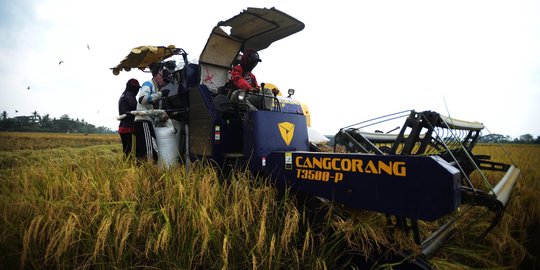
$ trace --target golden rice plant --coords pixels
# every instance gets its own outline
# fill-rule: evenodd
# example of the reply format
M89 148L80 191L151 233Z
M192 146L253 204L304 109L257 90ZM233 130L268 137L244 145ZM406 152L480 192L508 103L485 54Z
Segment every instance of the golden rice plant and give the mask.
M494 215L484 215L486 211L479 210L471 213L465 221L473 224L466 227L461 228L461 232L447 245L438 252L433 262L442 269L497 268L517 269L523 263L523 259L528 256L538 258L539 254L527 254L530 247L530 241L540 241L538 233L531 235L530 231L532 227L536 231L540 222L540 163L540 145L520 145L506 144L501 146L490 144L475 147L475 154L489 154L492 160L516 165L521 171L521 175L512 194L511 199L505 210L502 220L484 239L476 239L488 226ZM492 186L501 179L504 173L500 172L486 172L485 176ZM472 174L472 180L477 186L481 186L482 180L480 174ZM483 219L478 219L479 215Z
M0 204L1 216L1 263L6 266L37 268L100 268L149 266L163 268L279 268L284 265L307 265L318 261L307 255L301 262L299 257L288 255L300 253L298 244L303 242L302 235L298 236L299 214L291 197L277 198L275 190L260 179L240 173L230 182L222 182L214 168L208 164L200 163L187 172L183 167L161 168L152 164L137 165L132 162L124 162L118 145L102 145L83 148L59 148L47 150L22 150L2 152L1 161L15 159L10 168L2 168ZM312 254L315 245L304 251Z
M51 149L62 147L84 147L107 144L120 144L120 137L116 134L98 134L76 133L65 134L61 133L26 132L0 132L0 151L30 150Z
M115 143L105 140L81 147L74 141L75 145L59 144L55 147L45 138L34 138L32 148L12 148L0 151L0 265L10 269L22 268L101 269L143 267L185 269L278 269L282 268L305 269L350 268L350 254L367 257L384 249L395 250L408 249L417 252L410 236L388 231L384 215L367 211L354 211L329 203L318 204L321 215L313 218L308 207L300 207L303 202L287 190L279 191L261 179L244 172L236 172L228 182L219 178L219 169L204 161L196 162L188 171L182 166L165 168L150 164L137 165L132 161L123 161L119 140ZM526 254L527 228L539 220L539 146L506 146L523 173L502 222L482 241L471 241L474 235L486 227L486 221L467 227L434 256L432 263L440 269L493 268L516 268ZM425 236L435 229L437 224L420 223L421 234ZM495 161L495 148L490 145L477 148L482 153L493 151ZM85 145L84 136L75 138ZM499 176L489 175L490 181Z

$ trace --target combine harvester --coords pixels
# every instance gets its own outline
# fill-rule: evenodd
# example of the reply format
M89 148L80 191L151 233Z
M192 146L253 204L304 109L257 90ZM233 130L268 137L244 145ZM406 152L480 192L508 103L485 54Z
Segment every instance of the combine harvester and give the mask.
M238 15L220 23L214 27L200 56L198 64L188 63L186 51L173 46L163 47L137 47L112 70L115 74L135 68L144 69L153 63L161 63L175 71L175 83L165 109L152 112L173 118L181 137L179 151L182 160L188 165L191 160L210 159L224 171L234 168L248 169L255 175L267 177L280 189L289 188L293 191L327 203L334 202L349 209L368 210L386 214L389 227L401 229L409 233L421 250L421 254L414 256L403 255L383 256L374 253L371 259L353 258L361 266L400 262L394 268L417 269L431 269L428 258L455 234L462 219L470 211L483 211L494 216L492 223L479 238L484 236L500 221L520 172L516 166L489 161L489 156L473 154L473 150L484 127L481 123L456 120L431 111L406 111L381 117L343 128L334 137L334 152L322 152L317 145L309 141L307 120L301 103L290 97L295 92L289 89L289 96L261 97L274 99L273 110L249 111L241 105L231 103L223 88L228 81L227 75L242 49L251 48L259 51L268 48L273 42L303 30L303 22L275 9L248 8ZM440 224L440 228L422 239L419 229L419 221ZM498 183L491 183L483 173L488 170L501 171L503 176ZM174 55L181 55L182 63L176 67L165 60ZM379 130L393 127L390 132L384 133ZM481 181L471 179L474 173ZM363 132L370 128L377 132Z

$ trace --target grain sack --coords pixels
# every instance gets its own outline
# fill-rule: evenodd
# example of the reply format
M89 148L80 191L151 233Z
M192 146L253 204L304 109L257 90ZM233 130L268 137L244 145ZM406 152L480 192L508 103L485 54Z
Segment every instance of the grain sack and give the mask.
M170 167L170 166L178 164L179 158L179 153L178 138L176 134L176 130L173 126L170 120L165 127L155 127L155 131L158 148L158 165Z

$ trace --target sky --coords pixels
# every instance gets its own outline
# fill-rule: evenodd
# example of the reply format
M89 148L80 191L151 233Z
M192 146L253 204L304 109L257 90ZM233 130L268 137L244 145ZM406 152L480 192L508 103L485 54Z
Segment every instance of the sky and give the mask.
M117 129L117 103L128 79L136 77L141 83L151 78L149 74L134 70L114 76L110 68L118 64L134 47L144 45L174 45L185 50L190 61L197 61L211 31L218 22L233 17L248 7L274 7L302 21L306 29L273 44L259 53L263 62L254 69L258 82L272 82L282 90L295 89L295 98L309 105L312 127L323 134L335 134L342 127L380 116L406 110L430 110L462 120L482 122L487 129L482 134L496 133L516 137L525 134L540 135L540 1L504 1L492 0L440 1L424 0L348 1L344 0L324 1L203 0L193 1L161 0L148 1L130 0L0 0L0 111L6 111L9 117L28 115L35 111L58 118L64 114L73 119L83 119L91 124Z

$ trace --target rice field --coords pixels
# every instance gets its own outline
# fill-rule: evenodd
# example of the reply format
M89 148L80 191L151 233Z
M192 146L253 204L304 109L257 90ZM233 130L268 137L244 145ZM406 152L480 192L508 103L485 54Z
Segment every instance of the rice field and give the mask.
M118 135L18 133L0 133L0 264L2 269L100 269L123 268L182 269L350 269L347 253L365 256L384 249L398 250L403 248L414 251L416 246L409 237L385 231L385 216L367 211L350 211L334 205L325 206L326 214L314 221L298 205L297 198L285 192L279 193L262 179L253 179L246 173L237 173L232 182L222 183L215 168L199 161L188 172L182 167L164 168L148 164L138 165L124 160ZM510 269L539 267L540 181L540 145L504 145L524 175L519 181L501 223L485 239L473 241L488 221L475 223L458 234L430 260L436 269ZM476 148L477 153L491 154L495 160L507 162L497 146L482 145ZM432 225L421 223L423 235L428 233ZM487 178L498 178L494 173Z

